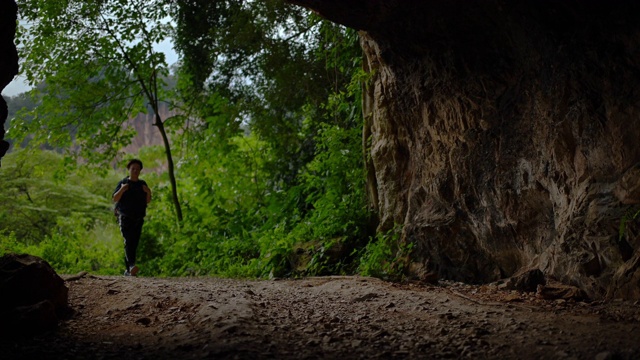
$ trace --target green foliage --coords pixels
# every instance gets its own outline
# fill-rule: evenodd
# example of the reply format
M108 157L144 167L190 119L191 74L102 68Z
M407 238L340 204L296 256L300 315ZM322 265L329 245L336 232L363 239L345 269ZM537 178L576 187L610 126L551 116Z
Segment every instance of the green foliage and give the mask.
M72 174L65 173L65 165L63 157L50 151L36 151L30 152L22 150L9 153L3 160L3 165L0 169L0 201L3 205L0 209L0 229L9 229L26 244L33 244L37 243L47 236L52 235L59 219L78 214L82 216L93 217L97 214L109 213L110 205L104 198L88 191L95 182L90 178L81 179Z
M360 69L361 56L356 33L305 14L300 8L284 7L280 2L254 2L242 4L232 1L187 1L179 3L177 45L184 56L181 76L183 88L192 101L198 100L195 114L200 118L184 129L180 143L185 144L178 167L186 216L180 227L151 215L144 229L153 233L165 251L164 259L156 263L159 270L164 275L199 275L204 274L258 276L280 276L355 272L358 260L353 251L363 248L372 234L370 215L366 209L364 190L364 168L362 163L360 89L365 76ZM164 207L154 199L154 207Z
M13 119L21 109L25 109L25 111L30 111L34 109L37 105L34 101L32 97L27 93L23 93L15 96L5 97L7 104L8 112L7 121L9 126L12 118Z
M0 200L4 206L0 210L0 252L28 253L43 257L59 272L70 273L86 270L106 274L118 273L122 262L120 251L122 242L117 225L115 224L110 200L111 192L104 189L108 180L80 171L70 171L61 155L48 151L29 151L22 150L9 153L3 160L3 165L0 169ZM108 182L113 183L113 178Z
M91 225L87 224L88 219L74 216L70 218L60 219L60 229L37 244L27 245L18 240L13 232L6 235L0 234L0 254L7 253L27 253L41 257L49 262L58 273L69 274L85 271L107 275L121 274L121 268L123 268L122 242L117 225L113 224L97 223Z
M350 118L335 115L327 105L328 98L345 90L360 65L361 53L356 32L320 19L301 8L291 6L279 1L265 1L253 2L192 0L179 3L176 45L183 54L183 77L191 79L191 87L208 89L208 94L217 94L225 98L251 132L259 134L261 139L270 143L273 154L269 167L274 181L284 189L295 185L298 173L313 158L315 151L315 138L320 124L327 122L347 128L358 126L357 120L360 114ZM348 104L358 104L361 100L355 93Z
M297 236L297 241L320 244L311 260L311 266L308 272L315 274L342 272L353 272L354 268L348 269L348 263L354 260L349 256L352 250L365 245L369 234L366 225L370 215L366 210L364 187L364 174L360 146L361 132L359 128L344 130L335 126L326 125L320 131L316 157L307 166L305 172L301 174L302 179L301 190L306 196L303 203L309 209L302 213L302 218L293 231Z
M168 133L159 112L160 102L173 100L165 80L170 72L163 53L154 48L167 39L173 31L171 17L171 2L164 0L122 0L45 2L37 0L20 0L18 3L25 26L19 26L17 37L19 44L22 71L32 85L44 84L43 88L33 90L33 96L38 99L36 109L21 111L11 123L11 136L23 143L28 137L30 146L46 145L66 149L68 155L81 158L90 166L105 167L119 155L119 150L131 143L135 130L126 122L140 113L153 112L153 122L165 141ZM180 220L182 215L178 199L170 146L168 140L164 143L176 217Z
M29 253L25 249L26 247L17 240L15 233L7 232L0 232L0 256L10 253Z
M146 163L143 177L154 193L145 221L138 257L143 276L220 276L271 277L361 273L389 278L399 277L411 246L399 245L397 233L374 236L375 223L366 203L362 140L361 85L369 78L362 70L357 34L278 1L243 2L191 0L176 2L177 46L183 56L178 85L186 105L182 114L171 119L171 133L177 161L175 171L184 210L183 221L176 221L171 173L164 172L161 147L144 148L136 155ZM43 5L49 22L36 29L49 37L30 41L44 56L46 67L34 57L27 58L29 73L47 75L40 106L15 127L42 143L44 136L37 126L43 126L57 144L80 144L84 160L97 165L117 152L131 136L121 124L126 115L145 107L140 94L146 90L138 75L153 76L153 66L164 67L163 58L143 54L145 37L150 29L139 22L142 11L112 7L121 2L109 1L94 3L67 2ZM76 161L52 153L35 151L32 160L51 155L42 179L26 170L39 167L11 165L15 185L33 183L27 189L63 186L68 196L36 208L24 194L15 204L40 216L47 230L36 235L25 233L31 223L14 210L0 226L1 251L24 251L40 255L66 273L87 270L107 274L120 274L123 244L108 203L115 184L125 175L121 163L117 173L89 166L75 167ZM89 39L79 38L78 48L86 52L61 60L59 50L44 50L57 36L67 45L77 29L72 14L80 15L84 25L97 19L96 27L111 30ZM133 57L142 64L140 70L126 68L120 56ZM83 111L97 94L106 101L88 112ZM150 27L163 23L163 17L149 9ZM87 68L77 73L57 62L79 64ZM16 185L5 194L20 194L21 188ZM160 29L150 41L161 40L164 29ZM53 28L59 16L62 34ZM120 87L137 80L139 87ZM98 148L100 156L90 155L87 151ZM103 46L119 54L96 50ZM151 2L162 7L164 2Z
M399 227L390 230L386 233L381 233L377 234L376 239L368 244L363 252L359 270L362 275L368 276L372 276L395 281L399 280L403 277L408 256L413 248L413 244L409 243L408 244L400 242L400 234Z
M118 149L130 143L133 132L124 125L125 121L140 112L146 112L145 100L161 98L162 78L168 71L163 54L154 50L152 46L168 38L171 27L167 20L168 6L162 1L81 1L47 2L31 0L18 0L23 26L19 26L17 38L19 43L22 72L33 86L43 84L32 91L38 106L18 113L11 125L10 135L20 141L28 137L33 145L47 144L60 148L79 148L81 156L91 163L104 164L117 156Z

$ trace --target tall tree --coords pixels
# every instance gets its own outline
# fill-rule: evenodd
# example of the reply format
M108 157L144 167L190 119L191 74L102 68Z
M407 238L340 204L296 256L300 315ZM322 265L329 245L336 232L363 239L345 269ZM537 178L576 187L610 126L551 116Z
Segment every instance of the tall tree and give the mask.
M174 207L178 220L182 221L182 212L178 196L173 157L165 125L170 118L164 120L159 113L160 103L171 98L162 79L169 73L164 53L156 49L156 45L168 39L172 31L169 0L106 0L53 2L33 0L20 0L19 5L23 26L19 27L18 39L21 49L22 71L31 84L46 83L38 107L31 112L33 120L12 123L12 137L31 136L35 142L76 149L78 154L93 163L103 164L115 158L119 149L131 141L134 132L123 125L128 119L140 112L153 111L154 123L163 138Z
M176 44L183 57L181 63L194 89L214 100L220 96L227 100L223 105L235 111L235 124L227 117L214 114L220 107L202 108L205 127L191 143L217 141L239 126L251 133L251 141L259 141L261 150L265 152L246 173L259 173L262 178L255 181L261 200L252 204L250 196L243 197L242 203L255 210L245 214L236 206L233 211L208 212L219 219L206 221L213 233L213 224L235 224L218 228L221 238L245 237L257 242L264 274L294 271L287 262L296 255L289 253L296 246L317 249L305 270L315 274L354 270L355 256L368 240L371 213L366 210L364 195L361 130L362 124L360 101L362 55L356 32L323 20L304 9L288 6L281 1L184 0L178 2ZM201 168L225 169L228 165L201 153L183 162L184 166L193 166L192 174L202 174L197 180L199 197L206 196L212 205L224 204L226 194L235 194L230 200L236 201L244 189L232 189L237 182L222 186ZM249 153L240 151L238 160ZM242 257L257 256L250 251ZM221 147L206 145L211 150ZM229 180L231 171L224 175Z
M355 32L323 20L303 9L274 0L249 2L236 0L209 1L205 0L180 0L175 18L177 22L176 46L182 55L182 65L194 88L220 94L241 108L239 120L271 144L276 154L272 165L274 182L286 187L295 184L298 172L313 158L315 151L315 137L318 133L319 123L327 121L348 128L360 125L344 117L333 117L325 102L331 95L344 89L357 69L361 55Z

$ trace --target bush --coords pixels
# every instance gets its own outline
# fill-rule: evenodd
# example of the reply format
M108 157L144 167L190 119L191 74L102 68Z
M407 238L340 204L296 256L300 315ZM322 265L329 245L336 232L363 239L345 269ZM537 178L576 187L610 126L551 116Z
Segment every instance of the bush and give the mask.
M404 274L407 258L413 248L413 244L402 244L400 241L400 235L399 226L385 233L379 233L374 240L369 243L364 250L361 257L359 269L360 273L365 276L371 276L394 281L401 280Z

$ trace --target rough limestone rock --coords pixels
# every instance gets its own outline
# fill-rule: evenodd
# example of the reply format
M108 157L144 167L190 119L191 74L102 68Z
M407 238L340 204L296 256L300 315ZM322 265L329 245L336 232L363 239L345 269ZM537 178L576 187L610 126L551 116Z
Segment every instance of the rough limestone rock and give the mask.
M557 300L559 299L566 300L582 301L588 298L583 290L574 286L558 284L551 285L539 285L535 294L540 298L548 300Z
M546 280L543 273L538 269L533 269L514 276L509 279L505 285L507 289L528 292L536 292L539 285L546 285Z
M374 75L364 94L365 144L369 140L370 195L374 206L379 211L381 232L401 223L403 241L415 243L410 269L419 269L419 274L434 271L444 278L470 282L488 282L508 277L523 269L539 268L544 274L584 290L590 298L617 297L640 299L639 237L626 234L619 240L618 231L623 214L640 206L640 20L640 2L635 1L463 0L426 0L413 2L396 0L288 0L314 10L329 19L360 30L366 69Z
M13 0L0 0L0 91L4 89L12 80L18 72L18 58L16 48L13 41L15 36L17 13L17 6ZM7 105L4 99L0 95L0 161L9 147L9 143L4 140L5 132L4 125L8 115Z
M0 334L9 335L33 335L51 329L57 325L59 319L64 319L71 313L68 305L68 289L65 285L63 279L59 277L48 263L40 258L29 255L7 254L0 258L0 317Z

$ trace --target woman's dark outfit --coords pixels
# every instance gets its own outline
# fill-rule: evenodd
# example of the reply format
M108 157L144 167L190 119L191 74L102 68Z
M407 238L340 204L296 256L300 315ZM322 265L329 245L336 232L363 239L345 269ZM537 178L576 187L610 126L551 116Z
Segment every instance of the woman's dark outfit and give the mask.
M147 202L147 196L143 189L146 182L140 179L133 181L127 177L119 182L113 194L117 193L123 184L129 184L129 188L122 195L115 208L122 235L124 239L125 257L126 273L136 264L136 253L140 238L146 212Z

